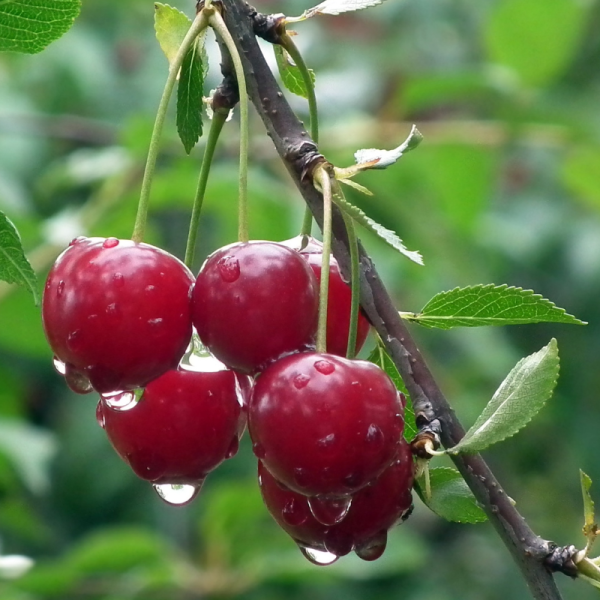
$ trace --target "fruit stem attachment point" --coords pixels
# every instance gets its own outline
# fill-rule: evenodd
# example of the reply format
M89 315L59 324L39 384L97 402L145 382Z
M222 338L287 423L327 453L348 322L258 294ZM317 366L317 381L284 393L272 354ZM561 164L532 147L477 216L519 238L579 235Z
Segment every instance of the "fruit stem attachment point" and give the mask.
M133 242L142 242L145 232L151 187L159 151L160 139L170 99L183 62L187 53L197 38L206 28L208 24L208 20L204 12L200 12L196 16L182 43L169 67L169 72L158 108L152 133L142 183L136 218L132 238Z
M228 117L229 112L214 111L210 129L208 134L203 158L195 197L192 212L185 255L185 263L191 270L194 256L200 216L212 161L219 136Z
M240 166L239 170L238 241L245 242L249 241L247 194L248 164L248 145L249 137L248 114L248 97L244 71L241 59L231 35L220 13L212 7L208 19L209 24L225 44L231 56L237 80L239 92L240 118Z
M435 450L433 442L430 440L426 440L423 447L424 449L429 455L434 456L442 456L446 455L447 451L441 451Z
M327 322L328 296L332 231L332 194L331 175L327 167L320 166L316 171L314 175L315 182L320 186L323 196L323 243L320 286L318 327L317 332L316 351L320 353L326 352L327 340Z

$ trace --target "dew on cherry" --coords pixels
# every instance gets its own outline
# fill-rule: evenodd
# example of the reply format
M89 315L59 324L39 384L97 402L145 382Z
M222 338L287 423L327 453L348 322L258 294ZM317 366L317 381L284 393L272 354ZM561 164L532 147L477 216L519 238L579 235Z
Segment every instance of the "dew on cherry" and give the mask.
M163 319L161 318L153 318L155 319L150 319L149 318L148 323L150 326L155 328L163 324Z
M119 243L119 239L112 237L108 237L103 243L103 248L107 249L116 247Z
M119 391L108 394L103 394L102 397L107 406L115 410L122 411L127 411L132 409L137 405L138 399L134 391Z
M182 506L192 501L201 489L204 479L196 481L195 485L181 484L153 484L153 488L161 499L168 504L176 506Z
M318 566L325 566L330 565L337 561L339 557L334 554L329 552L308 547L303 545L299 545L299 548L304 557L312 563Z
M81 330L78 329L68 334L67 339L67 345L70 350L74 352L78 351L80 349L82 342Z
M72 246L77 244L85 240L87 238L84 236L79 236L75 238L69 243L69 246Z
M222 280L227 283L232 283L238 280L240 273L240 267L238 259L232 256L222 256L217 263L217 267Z
M318 447L322 449L326 449L332 447L336 441L336 437L334 433L331 433L319 439L316 443Z
M329 361L325 360L319 360L314 363L314 368L319 372L324 375L328 375L332 374L335 370L335 365Z
M286 504L283 509L281 514L284 521L291 526L296 527L300 526L306 522L308 518L308 512L301 502L298 498L292 497Z
M105 418L102 405L102 400L100 400L97 405L96 410L96 419L99 426L103 429L104 429L106 424L105 422Z
M215 372L227 370L227 366L212 355L200 341L196 333L194 333L186 351L180 362L179 367L185 370L199 372Z
M113 276L113 282L116 288L121 288L125 285L125 280L123 274L119 272L115 272Z
M323 495L313 496L308 498L308 504L311 512L317 521L324 525L329 526L335 525L341 522L347 515L352 503L352 496L340 496L342 497Z
M80 394L87 394L92 392L93 390L92 384L86 375L80 371L67 365L66 364L65 380L69 388L74 392Z
M58 296L56 297L61 297L64 291L65 285L64 279L58 282L56 294Z
M119 314L119 312L120 312L116 303L110 303L106 308L106 313L109 315L115 316Z
M252 448L254 453L256 457L260 459L264 459L266 455L265 449L262 445L258 443L254 443Z
M298 389L302 389L307 386L310 381L310 377L306 375L302 374L299 374L294 377L293 382L294 387Z
M236 455L239 449L239 439L236 434L232 439L229 446L225 456L226 459L230 459Z
M386 548L387 542L387 531L383 531L355 549L355 552L360 559L367 561L373 561L381 557Z
M301 468L302 467L298 467L294 469L293 476L294 480L299 487L306 487L310 483L308 474L305 469Z
M374 424L370 424L368 428L367 433L365 439L366 443L371 451L379 451L383 446L385 441L384 436L381 430L378 426Z
M59 374L64 376L66 373L66 364L62 361L56 356L54 356L53 360L53 364L54 368Z
M157 288L153 285L149 285L147 286L146 286L144 291L149 294L153 292Z

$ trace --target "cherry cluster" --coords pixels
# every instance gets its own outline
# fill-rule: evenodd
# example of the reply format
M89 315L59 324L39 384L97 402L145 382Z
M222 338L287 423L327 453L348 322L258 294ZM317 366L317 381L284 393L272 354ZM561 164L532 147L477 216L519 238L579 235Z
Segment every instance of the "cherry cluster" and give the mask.
M186 504L196 495L208 473L236 454L247 423L259 466L259 482L264 502L278 524L295 540L306 557L318 564L328 564L353 550L366 561L378 558L385 549L388 529L410 513L413 461L404 436L404 401L387 375L372 362L345 359L350 317L351 295L335 260L331 259L326 353L315 352L322 247L314 239L301 245L299 239L283 243L257 241L227 245L207 258L196 279L188 268L174 256L147 244L113 238L76 238L58 258L47 279L42 306L44 328L55 357L55 366L76 393L100 392L96 416L118 454L170 504ZM363 345L370 326L363 314L359 315L356 351Z

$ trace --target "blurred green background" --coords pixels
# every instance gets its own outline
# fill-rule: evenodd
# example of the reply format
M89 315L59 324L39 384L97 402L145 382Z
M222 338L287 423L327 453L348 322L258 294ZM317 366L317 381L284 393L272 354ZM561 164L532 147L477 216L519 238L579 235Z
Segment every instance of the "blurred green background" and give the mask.
M596 482L596 498L600 498L599 426L600 286L600 2L593 0L390 0L369 11L297 24L297 43L316 74L321 116L321 150L335 165L349 165L357 148L398 146L415 122L426 137L420 148L386 171L363 174L358 180L376 193L372 199L349 192L349 198L425 255L425 269L406 261L368 234L361 236L401 309L417 312L435 292L476 283L505 283L535 290L590 324L586 327L546 326L437 332L414 327L414 335L465 425L469 426L516 361L558 337L563 372L553 399L526 431L485 453L487 459L536 532L559 543L584 546L578 468L584 469ZM37 564L24 578L0 581L1 600L190 600L198 598L472 600L526 599L530 596L508 554L489 526L444 523L417 501L412 519L392 533L387 553L374 564L347 557L327 569L311 566L277 527L262 506L255 479L255 466L247 436L238 455L210 476L199 498L189 508L166 507L146 483L136 478L112 450L95 419L95 398L72 395L54 371L37 309L27 292L0 284L0 553L30 555ZM83 0L83 11L72 30L39 56L0 54L0 208L14 220L42 283L56 255L75 235L130 236L149 135L168 66L153 32L153 3L148 0ZM304 206L253 112L250 167L251 237L279 240L298 234ZM170 121L153 190L149 239L182 257L202 146L186 157ZM226 127L211 176L197 255L198 268L207 253L236 239L237 119ZM296 15L312 5L306 1L258 1L258 10ZM584 600L597 595L590 587L558 577L566 598ZM219 55L210 43L210 87L219 84ZM170 2L192 16L193 0ZM305 101L289 98L298 112L306 117Z

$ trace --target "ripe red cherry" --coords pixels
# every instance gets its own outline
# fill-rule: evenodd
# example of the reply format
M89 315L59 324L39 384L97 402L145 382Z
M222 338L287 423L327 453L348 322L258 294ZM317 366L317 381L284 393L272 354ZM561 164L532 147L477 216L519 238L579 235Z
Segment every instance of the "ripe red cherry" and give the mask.
M404 427L403 410L397 391L389 377L378 366L365 361L349 360L329 354L306 353L286 357L267 368L256 382L249 407L249 427L255 454L276 479L291 489L306 496L316 496L328 503L359 490L380 475L396 458Z
M313 345L317 322L318 302L318 288L314 274L298 253L285 246L272 242L257 241L246 243L236 243L219 249L208 258L198 275L193 294L193 323L204 345L220 360L232 369L248 373L256 372L284 355L308 349Z
M188 485L199 487L208 473L216 468L220 463L236 454L246 420L246 411L242 405L237 376L233 371L199 372L180 369L169 371L148 385L137 403L133 400L133 394L129 393L131 402L124 404L122 398L101 397L97 416L115 450L139 477L155 484Z
M406 519L410 513L412 506L413 463L409 443L401 441L397 459L372 483L359 491L353 496L349 511L341 523L327 527L314 518L307 498L281 486L259 460L258 475L260 488L264 503L277 523L300 547L306 557L317 564L331 564L337 557L346 555L353 550L364 560L375 560L383 554L387 540L387 531L396 524Z
M346 356L351 308L351 288L342 278L337 260L331 255L330 260L330 271L327 316L327 331L326 344L327 352L341 356ZM299 252L307 261L314 272L319 284L321 277L322 251L322 244L311 238L306 247ZM357 329L357 336L355 353L359 352L363 345L369 332L370 325L363 312L359 310Z
M191 337L191 306L190 297L194 279L188 268L175 257L160 249L147 244L113 238L77 238L59 257L49 273L44 292L42 307L43 324L48 341L57 358L67 364L65 368L81 391L86 391L85 379L100 393L126 390L143 386L168 370L176 367Z

